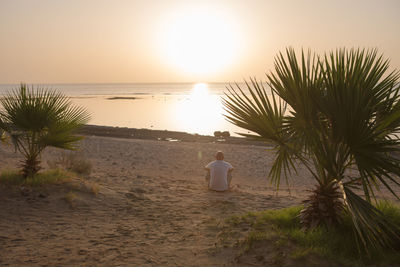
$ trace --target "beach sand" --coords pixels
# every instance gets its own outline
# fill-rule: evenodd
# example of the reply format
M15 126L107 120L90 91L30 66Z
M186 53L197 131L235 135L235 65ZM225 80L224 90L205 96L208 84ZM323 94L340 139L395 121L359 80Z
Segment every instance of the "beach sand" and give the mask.
M186 142L173 142L102 137L91 136L84 139L80 145L80 150L93 165L92 173L86 179L99 185L98 195L75 189L73 205L64 199L71 189L62 184L38 188L22 195L20 188L0 186L0 265L55 265L94 266L217 266L248 265L245 260L239 263L235 261L236 252L231 249L217 250L219 223L229 216L268 209L276 209L301 204L314 182L303 168L292 180L290 193L284 185L278 194L266 179L275 154L267 147L250 145ZM203 168L213 157L216 150L224 151L226 160L235 167L231 191L222 193L207 190L204 178L205 172ZM15 168L22 158L10 148L3 145L0 149L0 169ZM43 164L59 155L60 150L48 148L42 156Z

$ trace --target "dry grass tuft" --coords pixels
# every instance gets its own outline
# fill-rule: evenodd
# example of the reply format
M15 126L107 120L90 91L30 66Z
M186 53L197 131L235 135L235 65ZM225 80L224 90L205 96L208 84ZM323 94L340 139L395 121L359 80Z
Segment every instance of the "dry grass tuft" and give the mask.
M70 191L64 196L63 200L64 199L70 206L70 207L74 207L76 206L76 202L77 196L74 192Z
M79 175L86 176L90 175L90 174L92 170L92 163L88 160L87 160L82 152L76 151L69 152L63 151L53 160L48 160L47 163L48 164L50 168L63 168L67 170L71 171Z
M68 182L76 175L65 171L61 169L52 169L40 172L31 177L25 179L19 170L3 170L0 174L0 183L7 185L17 185L32 186L32 187L45 185L52 184L58 184Z
M100 186L95 182L86 180L79 179L78 183L76 185L76 189L82 192L84 192L92 194L96 196L98 195L100 190Z

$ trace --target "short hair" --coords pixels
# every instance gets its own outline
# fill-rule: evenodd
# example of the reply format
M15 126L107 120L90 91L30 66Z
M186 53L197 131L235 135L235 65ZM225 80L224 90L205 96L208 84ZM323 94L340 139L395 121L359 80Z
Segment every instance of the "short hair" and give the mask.
M224 155L222 151L217 151L215 155L215 158L218 160L223 160L224 159Z

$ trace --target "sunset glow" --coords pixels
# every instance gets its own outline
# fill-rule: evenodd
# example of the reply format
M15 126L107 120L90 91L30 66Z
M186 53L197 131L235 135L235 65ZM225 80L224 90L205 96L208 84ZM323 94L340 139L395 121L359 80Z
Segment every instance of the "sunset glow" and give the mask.
M188 99L176 105L175 114L177 124L181 127L187 129L188 132L202 134L209 133L211 129L219 129L224 122L222 114L222 105L220 100L220 96L210 94L208 90L207 84L199 83L194 85Z
M400 109L400 45L399 22L400 0L60 0L0 0L0 266L270 266L336 266L348 263L357 266L399 266L400 228L400 201ZM289 239L291 232L300 233L301 243Z
M12 0L1 0L0 5L0 52L1 57L0 74L0 83L112 83L191 83L200 81L213 82L234 82L252 76L262 79L273 67L274 56L289 46L323 52L342 47L362 47L379 48L391 61L393 67L400 67L400 37L394 33L398 32L398 13L400 2L393 0L383 1L312 1L308 0L290 1L264 0L244 1L235 0L223 1L185 1L171 0L149 1L100 1L92 0L50 1Z
M191 74L208 74L221 71L230 64L238 60L240 54L241 44L240 28L229 15L221 10L215 10L202 7L192 7L190 8L183 8L175 10L167 17L160 31L160 41L159 45L162 56L167 64L175 68L180 71Z

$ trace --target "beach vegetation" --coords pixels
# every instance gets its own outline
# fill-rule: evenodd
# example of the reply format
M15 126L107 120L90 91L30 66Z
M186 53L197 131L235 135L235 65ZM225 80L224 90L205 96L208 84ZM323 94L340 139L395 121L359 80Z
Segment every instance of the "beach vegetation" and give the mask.
M69 193L66 193L63 199L68 203L71 208L74 208L76 205L76 201L77 197L76 193L75 193L71 191L67 192Z
M50 184L57 184L66 182L71 180L72 176L71 173L65 171L60 169L50 169L52 170L47 170L36 174L32 176L25 178L21 172L17 170L3 170L0 174L0 184L7 185L26 186L30 186L32 187L45 185Z
M48 185L52 185L63 184L63 188L69 189L71 194L74 194L70 197L66 197L69 199L76 198L75 191L86 193L96 196L100 193L100 185L94 181L87 180L73 172L63 169L59 168L55 168L39 172L32 176L25 178L24 177L20 170L15 170L5 169L0 172L0 185L11 186L15 186L20 187L21 190L25 190L28 192L32 190L36 187L45 187Z
M0 111L0 127L9 137L15 147L25 158L22 164L22 174L24 178L32 177L41 169L40 164L40 156L43 150L48 146L64 149L74 149L76 142L83 138L75 134L77 129L89 121L90 116L88 112L81 107L72 106L71 101L59 91L40 88L29 87L22 83L19 88L15 89L0 100L3 107Z
M70 185L70 189L71 188L77 191L91 194L96 196L98 195L100 191L100 187L99 184L93 181L83 179L80 177L76 178L78 179L74 179Z
M398 198L393 188L400 185L400 159L396 155L400 150L400 101L399 70L389 71L389 60L378 54L377 50L355 49L341 49L320 55L302 51L299 56L292 48L288 48L285 53L280 53L275 59L275 71L268 74L266 83L251 79L245 82L245 89L238 84L229 86L223 101L227 113L226 118L232 123L251 132L242 135L249 138L275 143L275 159L269 173L270 180L278 189L282 181L287 181L300 165L306 168L316 184L305 201L298 218L304 230L312 230L317 227L324 226L328 229L341 228L349 220L356 235L358 252L393 246L400 238L399 224L390 223L381 211L372 204L376 202L376 192L384 188Z
M56 156L52 159L47 161L47 165L48 164L50 168L63 168L67 170L71 171L79 175L87 176L91 174L92 168L92 163L86 158L82 152L78 151L62 151Z
M234 216L227 218L221 226L222 231L219 235L220 241L225 248L230 246L238 248L238 257L246 256L246 253L251 253L252 257L259 257L258 252L265 254L267 250L271 258L277 260L284 254L286 258L297 261L305 260L316 257L341 266L363 266L367 263L371 264L388 265L398 264L400 261L400 256L397 252L400 247L400 242L392 244L396 250L381 250L370 247L369 254L358 254L356 233L353 228L351 215L348 213L343 214L343 223L334 228L328 228L322 225L316 227L309 231L303 231L299 215L304 206L296 206L283 209L275 210L268 210L260 212L256 212L251 215ZM385 201L378 201L375 206L390 223L400 225L400 207L392 203Z
M85 187L89 193L90 193L96 196L99 194L100 190L99 184L95 183L97 182L89 181L85 180L84 183Z

